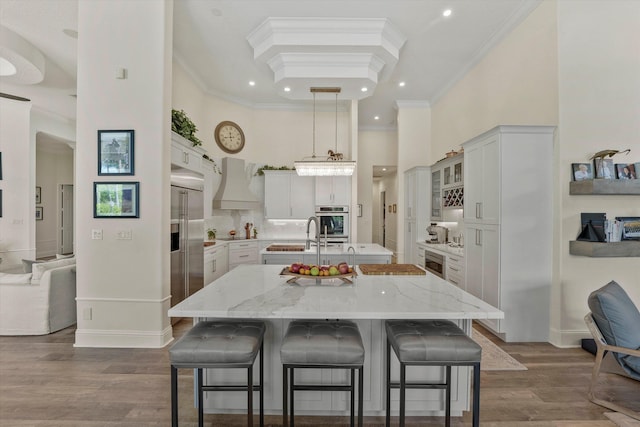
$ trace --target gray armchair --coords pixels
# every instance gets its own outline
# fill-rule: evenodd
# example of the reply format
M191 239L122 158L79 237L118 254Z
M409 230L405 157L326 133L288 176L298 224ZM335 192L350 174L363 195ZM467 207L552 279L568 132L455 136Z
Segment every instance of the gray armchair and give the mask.
M616 368L613 372L626 376L640 382L640 312L620 285L612 280L610 283L591 293L588 299L588 304L591 312L585 316L585 321L595 341L597 349L588 396L592 402L634 418L640 420L640 413L610 401L600 399L595 396L595 388L598 376L603 365L603 360L612 359Z

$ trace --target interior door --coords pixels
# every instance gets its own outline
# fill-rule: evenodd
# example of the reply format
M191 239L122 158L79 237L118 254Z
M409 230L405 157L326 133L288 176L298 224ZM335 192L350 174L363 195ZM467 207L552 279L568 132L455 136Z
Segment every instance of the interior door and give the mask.
M60 187L60 198L61 202L60 215L60 231L59 254L70 254L74 252L73 242L74 238L73 231L74 216L73 205L73 185L67 184L62 184Z

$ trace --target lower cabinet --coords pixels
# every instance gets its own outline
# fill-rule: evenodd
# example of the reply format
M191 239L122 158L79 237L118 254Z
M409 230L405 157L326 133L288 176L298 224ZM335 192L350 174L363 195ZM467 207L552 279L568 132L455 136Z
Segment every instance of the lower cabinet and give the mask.
M229 261L229 270L233 269L239 265L244 264L259 264L259 247L257 239L252 241L246 241L230 242L228 243Z
M445 274L446 280L452 283L462 289L465 289L465 272L464 257L456 255L447 254L446 263L446 272Z
M228 249L226 245L221 245L217 247L212 246L205 248L204 257L204 286L208 285L223 275L228 271Z

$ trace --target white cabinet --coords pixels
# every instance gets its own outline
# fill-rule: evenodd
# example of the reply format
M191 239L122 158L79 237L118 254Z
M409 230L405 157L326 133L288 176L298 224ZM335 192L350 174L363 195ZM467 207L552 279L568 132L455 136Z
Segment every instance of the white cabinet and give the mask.
M404 174L405 208L404 235L404 262L409 263L413 263L416 258L416 241L426 239L426 231L428 212L428 194L430 170L427 166L419 166L407 170Z
M214 163L208 160L204 159L202 161L202 170L204 181L203 196L204 218L208 218L213 216L213 199L220 185L222 176L214 167Z
M464 157L463 153L458 155L444 159L432 165L431 170L432 181L431 188L431 212L430 217L432 221L439 221L443 220L443 209L456 208L463 208L464 183L463 179L464 175L463 169Z
M241 264L259 264L259 246L257 240L248 240L246 241L228 242L229 271Z
M228 250L227 245L220 245L218 246L210 246L205 248L204 255L204 282L205 286L208 285L220 277L228 271Z
M171 158L171 163L187 169L202 173L202 155L206 152L204 149L197 147L193 147L192 143L183 137L172 131Z
M315 205L322 206L350 206L351 202L351 177L347 176L335 176L333 177L316 177L315 182Z
M465 284L465 272L464 257L459 255L447 254L446 261L446 267L445 274L446 280L452 283L462 289L466 289Z
M554 128L545 126L499 126L463 144L464 148L465 205L464 209L465 239L465 268L466 290L505 312L505 320L481 322L507 341L548 341L550 320L550 295L552 275L552 216L553 172L552 168Z
M315 214L314 177L298 176L295 171L264 171L265 179L265 218L276 219L306 219Z

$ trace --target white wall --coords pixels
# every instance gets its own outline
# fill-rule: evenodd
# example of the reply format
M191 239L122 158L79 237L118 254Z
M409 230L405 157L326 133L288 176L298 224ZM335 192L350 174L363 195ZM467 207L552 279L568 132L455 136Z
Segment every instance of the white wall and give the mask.
M628 156L614 156L614 163L640 162L640 57L640 1L606 1L558 1L559 113L560 117L558 163L559 191L559 210L556 222L558 241L558 260L556 285L559 290L555 308L558 315L552 327L559 343L569 344L584 335L583 317L587 311L586 301L589 293L613 279L622 285L636 303L640 307L640 262L637 258L592 258L572 256L568 253L569 241L575 239L579 232L580 212L605 212L609 218L616 216L640 216L640 198L636 196L569 196L570 163L587 161L594 153L603 149L632 149Z

